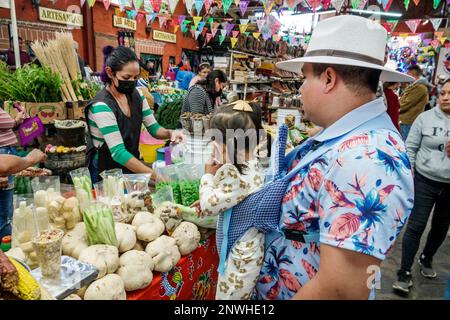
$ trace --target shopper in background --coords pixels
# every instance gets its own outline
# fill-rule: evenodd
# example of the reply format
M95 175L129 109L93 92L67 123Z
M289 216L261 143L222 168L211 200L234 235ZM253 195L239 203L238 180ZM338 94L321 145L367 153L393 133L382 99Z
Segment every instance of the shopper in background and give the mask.
M386 107L382 98L377 99L376 95L379 79L392 82L412 81L411 77L388 68L383 64L387 35L386 29L373 21L353 15L342 15L320 21L313 31L307 51L303 57L277 63L279 69L303 74L305 78L300 90L305 114L308 119L324 129L287 155L280 173L285 179L288 174L288 185L286 190L273 190L272 199L281 198L279 229L266 235L266 249L261 273L255 291L255 299L298 299L302 300L339 299L367 299L373 296L375 290L371 278L376 276L376 271L389 252L410 212L409 200L413 195L413 179L403 141L386 112Z
M429 100L428 81L422 77L422 71L418 65L409 67L407 73L415 79L414 83L408 86L403 93L400 99L400 126L402 137L406 140L412 124L419 114L423 112Z
M139 62L135 53L129 48L120 46L112 51L110 47L104 50L105 62L102 79L106 86L103 90L99 92L85 109L85 114L88 121L88 140L87 157L94 184L98 179L98 174L105 170L119 168L125 173L153 173L153 170L140 161L139 142L142 123L149 133L158 139L168 139L179 142L185 139L181 132L162 128L157 122L145 98L136 88L137 80L140 73Z
M384 95L386 99L387 108L387 112L396 128L400 131L399 122L400 105L398 96L395 91L398 89L400 84L395 82L387 82L383 84L383 88Z
M206 78L206 79L197 83L189 89L184 98L182 108L182 113L186 112L208 114L214 112L217 106L216 102L217 98L221 96L223 91L227 84L227 77L223 71L219 70L213 70Z
M44 161L46 160L46 155L42 152L40 150L34 149L24 158L9 154L0 154L0 188L5 187L8 189L0 189L0 239L5 236L11 234L11 224L13 212L13 189L9 188L11 179L8 179L11 175L19 172L29 167Z
M20 62L22 67L23 66L31 62L31 58L29 54L27 52L26 44L24 40L20 37L19 38ZM16 68L15 54L14 51L13 40L11 37L11 47L5 52L7 56L7 60L6 62L10 67L11 70L15 70Z
M200 81L205 81L208 75L211 71L211 67L210 67L209 63L203 63L199 65L198 71L198 75L192 78L189 84L189 88L191 87Z
M414 206L403 238L401 267L397 274L398 278L392 287L399 292L408 293L413 284L411 273L411 268L420 244L421 238L434 206L433 216L431 222L431 229L428 235L426 244L418 260L422 276L429 278L434 278L438 275L431 265L433 257L445 239L450 225L450 139L448 135L450 128L450 79L443 84L439 97L439 106L419 115L413 124L406 142L407 151L412 165L415 171L414 180L415 193Z

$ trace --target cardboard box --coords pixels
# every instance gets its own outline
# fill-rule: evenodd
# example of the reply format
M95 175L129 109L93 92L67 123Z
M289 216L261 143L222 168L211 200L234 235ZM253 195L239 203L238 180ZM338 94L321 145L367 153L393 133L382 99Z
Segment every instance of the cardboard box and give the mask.
M89 101L87 100L87 101L66 102L67 114L67 119L72 120L85 120L85 116L84 111Z
M65 102L36 103L25 102L21 102L21 105L24 106L28 114L32 117L37 115L41 120L43 124L47 124L54 123L54 120L65 120L67 117ZM17 110L13 106L13 101L6 101L4 104L4 110L8 113L14 118L17 114Z

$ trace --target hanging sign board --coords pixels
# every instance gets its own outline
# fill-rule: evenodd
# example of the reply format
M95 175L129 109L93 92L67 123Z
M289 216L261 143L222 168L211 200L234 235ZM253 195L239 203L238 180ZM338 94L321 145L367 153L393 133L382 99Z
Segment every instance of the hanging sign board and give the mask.
M62 11L43 7L39 6L39 19L42 21L51 22L55 23L68 25L80 27L83 27L83 15L71 12Z
M156 40L165 42L176 43L176 34L164 32L159 30L153 30L153 39Z
M113 26L119 28L127 29L131 30L136 31L137 27L137 24L136 20L126 19L128 18L121 17L114 15L113 18Z
M10 9L10 0L0 0L0 8L3 8Z

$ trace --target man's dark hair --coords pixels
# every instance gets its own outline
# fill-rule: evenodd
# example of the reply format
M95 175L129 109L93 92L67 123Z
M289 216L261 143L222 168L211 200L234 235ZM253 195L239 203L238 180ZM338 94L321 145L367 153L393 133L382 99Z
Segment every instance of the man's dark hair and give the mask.
M413 71L416 75L422 75L422 69L417 65L412 65L414 66L410 66L406 69L409 71Z
M352 66L343 65L325 64L312 64L313 68L313 72L314 76L318 77L329 67L333 68L348 88L354 91L358 94L368 90L372 93L376 93L379 83L379 79L381 74L381 70Z

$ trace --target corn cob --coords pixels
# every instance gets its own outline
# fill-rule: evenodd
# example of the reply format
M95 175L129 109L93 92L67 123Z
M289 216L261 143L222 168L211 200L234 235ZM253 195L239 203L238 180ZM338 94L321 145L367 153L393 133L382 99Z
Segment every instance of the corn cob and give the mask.
M10 260L16 268L19 274L19 280L16 295L23 300L39 300L40 298L41 292L39 284L37 282L25 268L18 262L12 258Z

